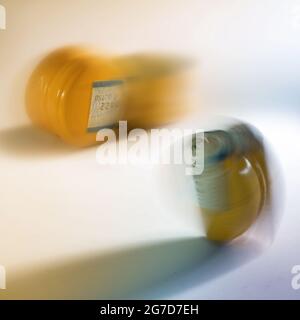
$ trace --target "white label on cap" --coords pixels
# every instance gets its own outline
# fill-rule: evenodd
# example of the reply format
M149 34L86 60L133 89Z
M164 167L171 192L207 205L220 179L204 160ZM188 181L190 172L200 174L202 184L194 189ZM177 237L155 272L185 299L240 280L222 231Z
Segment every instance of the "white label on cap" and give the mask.
M111 127L115 125L120 119L121 106L122 94L122 90L123 80L112 80L110 81L97 81L93 83L92 97L88 122L87 131L90 132L95 132L105 127Z
M211 167L206 168L202 174L198 176L193 176L196 188L197 198L198 203L202 209L203 208L218 211L223 211L229 209L229 199L228 188L229 172L224 170L225 169L221 166L216 165Z

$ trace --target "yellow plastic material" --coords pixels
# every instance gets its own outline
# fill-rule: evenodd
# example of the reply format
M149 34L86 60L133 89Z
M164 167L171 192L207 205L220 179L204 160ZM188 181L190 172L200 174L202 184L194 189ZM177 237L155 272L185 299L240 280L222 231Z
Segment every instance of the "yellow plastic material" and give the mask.
M198 200L205 229L207 238L214 241L224 242L232 240L246 232L255 222L262 212L269 196L269 180L264 148L259 140L252 136L250 131L244 127L244 136L237 132L233 133L236 138L238 136L240 146L246 149L241 151L235 145L226 157L222 151L217 156L224 159L217 160L206 160L207 163L202 174L194 177L198 194ZM210 145L211 141L208 138L205 145L206 153Z
M187 84L186 72L182 72L173 61L169 61L168 57L163 57L158 55L142 56L112 57L101 55L89 49L78 47L67 47L55 51L46 56L35 69L28 83L26 91L26 103L28 115L35 124L55 134L68 143L78 146L88 146L96 143L96 132L87 131L92 96L93 82L100 81L122 80L125 84L122 85L123 97L119 113L115 121L115 125L120 120L128 120L128 127L150 128L177 120L187 113L189 102L185 95L181 93Z
M256 220L259 216L264 194L264 190L260 184L259 178L255 170L247 161L247 159L241 159L239 160L232 160L227 187L230 192L230 208L227 210L210 210L205 208L201 208L203 218L206 231L207 238L211 240L223 242L231 240L244 233Z
M29 81L26 92L26 103L28 115L34 123L47 130L59 136L68 143L79 146L86 146L96 143L96 133L87 132L87 127L91 98L92 83L96 80L110 80L116 78L123 77L121 70L113 63L111 58L95 55L92 51L78 47L68 47L56 51L47 56L37 67L34 71Z
M129 127L150 128L168 124L182 118L187 114L191 112L196 104L195 94L198 90L193 71L190 61L175 56L156 54L138 54L117 58L116 62L122 69L127 76L126 89L127 89L126 110L126 119L129 123Z

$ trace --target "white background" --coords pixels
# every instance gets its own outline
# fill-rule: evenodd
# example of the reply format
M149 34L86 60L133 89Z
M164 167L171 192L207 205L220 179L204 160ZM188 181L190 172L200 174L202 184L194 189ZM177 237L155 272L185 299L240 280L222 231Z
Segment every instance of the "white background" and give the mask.
M299 148L300 54L300 1L294 0L281 1L277 0L150 1L42 0L1 0L7 11L7 29L0 31L0 169L1 196L0 203L0 264L4 265L12 282L25 297L32 295L31 289L47 297L55 296L60 292L62 297L94 297L125 296L144 297L138 290L147 292L145 297L188 298L300 298L300 292L291 289L292 265L300 264L299 165L300 155ZM24 90L28 76L40 57L48 51L60 46L75 43L92 44L102 50L118 54L151 50L178 51L199 59L201 69L203 102L199 109L199 124L203 114L220 113L241 118L257 126L268 140L281 169L284 185L274 171L274 180L279 181L281 190L277 205L282 218L272 245L258 253L249 246L221 248L210 260L202 257L201 233L198 216L191 210L173 209L172 200L161 195L161 177L158 168L132 167L100 167L95 160L96 148L80 151L67 147L55 138L31 128L24 110ZM46 293L41 288L41 283L65 283L57 290L56 286ZM89 272L102 285L93 285L85 275ZM174 239L166 245L159 245L163 239ZM53 280L54 275L62 276L61 280ZM7 292L1 291L0 296L6 297ZM109 255L119 249L113 258ZM75 280L76 290L71 286Z

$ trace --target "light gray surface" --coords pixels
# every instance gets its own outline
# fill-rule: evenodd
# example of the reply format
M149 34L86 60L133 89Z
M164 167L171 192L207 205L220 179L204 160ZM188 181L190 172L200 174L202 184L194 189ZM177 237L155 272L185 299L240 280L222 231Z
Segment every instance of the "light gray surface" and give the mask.
M110 279L110 290L117 295L125 281L133 296L176 298L300 298L300 292L291 288L291 267L300 263L299 166L300 161L299 140L300 65L299 60L300 0L224 0L156 1L138 0L134 1L78 0L71 5L69 0L35 1L4 0L0 2L7 8L7 29L0 32L0 128L1 186L0 263L6 266L9 280L19 285L26 283L26 296L31 294L30 288L45 278L44 267L54 276L61 266L69 266L70 284L76 278L76 290L66 285L60 294L71 292L87 297L94 292L85 276L93 265L95 276L103 270L111 270L111 263L127 266L114 269ZM95 163L95 149L75 152L48 135L37 132L29 126L24 110L24 88L29 74L40 56L58 46L82 42L95 45L102 50L123 53L152 50L180 51L199 59L201 66L203 104L198 108L203 114L215 112L244 119L257 126L268 139L281 166L284 183L282 190L285 195L278 198L278 206L284 201L281 221L272 245L257 254L257 247L232 247L209 251L213 253L208 260L197 246L201 235L198 218L194 213L168 210L155 188L159 181L149 168L101 168ZM131 246L143 248L145 244L151 248L131 251L135 259L128 261L124 247ZM121 259L108 256L116 250L122 250ZM166 245L151 245L168 239L177 239ZM139 281L135 286L133 279L137 273ZM108 292L100 288L99 297ZM154 282L161 277L170 280ZM123 281L118 276L124 273ZM28 274L37 276L33 280Z
M224 251L221 258L212 260L210 265L204 268L204 275L199 265L199 272L193 274L190 288L180 293L176 293L169 295L174 298L207 299L300 299L300 290L294 290L291 284L293 276L291 272L293 266L300 264L299 230L300 220L299 209L300 211L299 199L300 177L299 169L300 155L298 138L300 133L299 114L292 108L283 107L281 112L276 111L272 112L270 106L268 111L264 112L257 106L252 113L242 116L242 112L236 111L240 116L258 127L272 146L274 156L280 165L281 179L277 176L278 172L275 167L271 178L279 184L277 199L278 203L276 208L281 216L275 233L273 242L270 247L266 247L261 253L252 255L253 249L245 247L241 250L233 248ZM200 279L210 278L213 272L216 277L204 283Z

